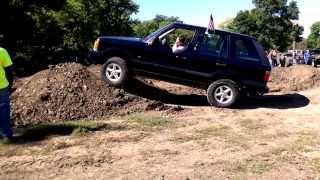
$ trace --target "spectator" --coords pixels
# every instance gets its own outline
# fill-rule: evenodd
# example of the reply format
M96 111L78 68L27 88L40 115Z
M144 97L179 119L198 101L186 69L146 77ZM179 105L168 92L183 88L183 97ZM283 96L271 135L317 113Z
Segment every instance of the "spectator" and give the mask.
M10 121L10 97L9 99L10 94L10 90L9 86L10 84L8 79L10 78L11 79L9 75L9 69L8 69L12 64L11 58L10 57L8 53L5 49L0 47L0 132L3 138L4 143L5 142L10 142L12 138L13 133L12 132Z
M312 65L312 58L311 54L309 50L306 50L305 54L304 52L304 61L306 65Z
M274 67L278 66L277 58L277 54L276 50L272 49L274 50L271 50L269 55L271 58L272 62L272 66Z

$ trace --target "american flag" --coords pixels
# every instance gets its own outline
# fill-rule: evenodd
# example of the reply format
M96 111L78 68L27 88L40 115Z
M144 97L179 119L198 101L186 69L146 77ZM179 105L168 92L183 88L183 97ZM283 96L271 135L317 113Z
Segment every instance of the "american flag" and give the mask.
M212 14L211 13L209 23L207 28L207 32L214 31L215 30L213 18Z

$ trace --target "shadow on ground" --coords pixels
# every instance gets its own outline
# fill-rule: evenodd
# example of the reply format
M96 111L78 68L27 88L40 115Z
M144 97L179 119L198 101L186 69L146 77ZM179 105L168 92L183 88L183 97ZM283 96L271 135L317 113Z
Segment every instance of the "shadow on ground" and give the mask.
M207 101L206 95L191 94L183 95L178 94L174 94L162 89L157 88L151 85L145 83L138 80L130 81L130 83L126 88L125 86L126 91L132 94L145 98L162 102L162 103L178 105L189 106L210 106ZM259 108L282 109L287 109L298 108L306 106L311 102L307 97L297 93L293 94L273 95L266 95L258 97L242 97L240 101L233 109L252 109Z
M163 103L170 104L180 105L191 106L209 106L206 96L194 94L180 95L182 94L174 94L167 91L163 89L160 89L151 85L145 83L139 80L131 80L129 84L125 87L126 92L138 96L152 100L159 101Z
M123 126L117 125L105 124L88 121L88 122L83 121L79 122L74 121L72 122L68 122L56 124L55 123L51 124L44 124L36 125L24 128L14 129L15 134L17 134L17 135L14 140L15 145L16 144L23 144L32 142L41 141L51 136L64 136L71 135L75 136L84 135L91 132L103 130L121 130L125 128Z
M306 97L302 95L297 93L292 93L294 94L271 95L262 95L264 96L242 98L240 102L233 108L238 109L252 109L261 108L280 109L290 109L299 108L307 106L310 102L310 100Z

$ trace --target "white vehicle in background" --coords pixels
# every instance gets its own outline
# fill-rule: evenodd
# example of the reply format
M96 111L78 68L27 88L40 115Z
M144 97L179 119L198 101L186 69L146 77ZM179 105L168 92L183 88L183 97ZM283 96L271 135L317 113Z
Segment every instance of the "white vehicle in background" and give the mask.
M292 54L293 64L304 64L303 50L288 50L288 52L286 53L291 53Z

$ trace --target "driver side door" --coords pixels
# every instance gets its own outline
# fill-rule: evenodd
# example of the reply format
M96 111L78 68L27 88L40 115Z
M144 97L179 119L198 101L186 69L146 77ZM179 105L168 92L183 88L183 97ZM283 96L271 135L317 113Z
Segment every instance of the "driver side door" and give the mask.
M148 51L146 57L146 62L150 64L152 68L151 72L170 79L182 80L185 79L187 74L186 70L187 66L186 59L184 59L185 55L193 51L193 42L195 38L196 34L196 30L179 27L174 27L169 29L157 37L152 45L149 46ZM184 46L187 48L184 52L176 54L173 53L172 47L176 40L178 36L184 36L186 40Z

